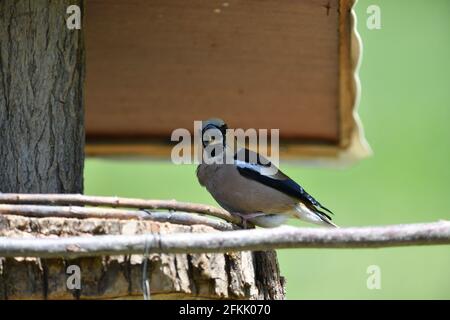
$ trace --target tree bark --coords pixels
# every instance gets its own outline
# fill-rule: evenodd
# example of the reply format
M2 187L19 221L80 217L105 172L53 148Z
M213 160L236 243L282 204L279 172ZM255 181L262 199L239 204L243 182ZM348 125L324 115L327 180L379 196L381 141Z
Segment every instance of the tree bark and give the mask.
M37 193L81 193L83 189L84 143L84 91L83 84L85 72L83 30L69 30L66 25L66 10L69 5L76 4L83 8L83 0L38 0L34 1L16 0L2 0L0 6L0 192Z

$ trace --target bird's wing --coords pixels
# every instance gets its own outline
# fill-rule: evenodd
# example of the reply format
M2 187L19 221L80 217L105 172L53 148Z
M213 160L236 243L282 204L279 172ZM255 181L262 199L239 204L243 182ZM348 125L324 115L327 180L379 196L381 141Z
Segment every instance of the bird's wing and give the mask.
M330 210L323 206L309 194L298 184L286 175L268 160L262 156L254 152L247 149L242 149L237 152L234 158L235 164L240 174L245 177L256 181L286 194L300 201L315 212L322 214L328 218L331 219L329 215L319 209L322 209L332 214L333 214ZM274 167L277 170L267 170Z

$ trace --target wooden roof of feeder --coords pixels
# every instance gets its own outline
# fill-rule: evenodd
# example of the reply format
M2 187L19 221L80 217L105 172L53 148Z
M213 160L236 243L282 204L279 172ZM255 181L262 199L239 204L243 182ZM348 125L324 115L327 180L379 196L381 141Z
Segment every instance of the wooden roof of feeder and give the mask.
M295 158L357 159L369 154L369 148L364 139L355 110L358 98L358 80L356 75L360 52L359 40L354 27L353 0L319 0L297 1L256 0L216 2L201 0L191 0L113 2L101 0L89 0L87 4L86 39L87 53L86 125L88 155L132 155L139 154L168 157L170 153L170 134L176 128L193 129L193 121L214 117L223 118L232 128L279 128L283 157Z

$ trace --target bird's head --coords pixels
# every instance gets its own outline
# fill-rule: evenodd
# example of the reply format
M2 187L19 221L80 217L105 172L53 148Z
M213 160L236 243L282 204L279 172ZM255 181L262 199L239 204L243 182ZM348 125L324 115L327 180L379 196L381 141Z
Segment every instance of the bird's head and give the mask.
M202 141L203 147L211 146L219 144L225 146L226 140L226 131L228 127L224 121L220 119L216 118L212 118L202 122Z

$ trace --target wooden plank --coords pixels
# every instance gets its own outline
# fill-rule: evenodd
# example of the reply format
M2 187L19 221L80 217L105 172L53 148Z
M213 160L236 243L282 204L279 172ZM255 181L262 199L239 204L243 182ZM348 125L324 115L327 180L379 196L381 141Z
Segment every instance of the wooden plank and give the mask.
M130 140L129 142L102 142L86 144L86 153L91 156L117 156L126 157L131 155L134 156L150 156L162 159L167 159L171 153L172 145L155 142L148 143L138 142L137 143ZM290 143L282 143L280 147L280 156L282 159L293 160L298 159L300 154L302 158L333 158L337 156L339 152L339 148L336 146L318 145L305 145L293 142Z
M214 116L225 118L231 125L243 127L282 128L285 136L337 141L338 135L337 112L338 89L338 0L330 1L330 9L324 8L322 0L298 1L229 1L225 8L222 3L202 0L126 1L112 1L92 0L87 3L87 31L88 63L87 86L87 128L89 134L112 136L120 135L139 136L165 136L175 128L181 127L192 128L192 121Z

